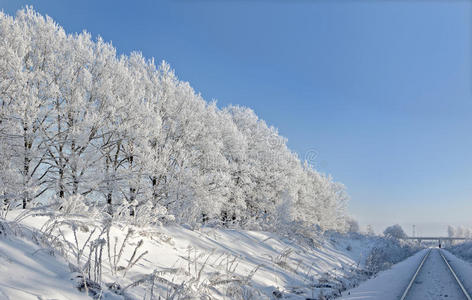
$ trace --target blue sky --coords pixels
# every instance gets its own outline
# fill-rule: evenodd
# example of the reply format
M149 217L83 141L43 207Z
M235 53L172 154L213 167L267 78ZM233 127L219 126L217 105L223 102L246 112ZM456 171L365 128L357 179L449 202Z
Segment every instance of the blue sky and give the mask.
M289 146L303 158L308 151L315 150L318 154L312 165L345 184L351 197L350 211L363 225L372 224L379 230L388 224L399 223L410 233L412 224L417 224L417 232L421 234L446 234L445 224L466 224L472 226L472 60L472 3L468 1L368 1L270 0L240 1L224 0L114 1L0 1L0 7L10 15L25 5L32 5L38 12L51 16L69 32L88 31L113 43L121 54L138 50L148 57L168 61L181 79L187 81L208 100L217 99L220 106L239 104L253 108L259 116L275 127L288 139Z

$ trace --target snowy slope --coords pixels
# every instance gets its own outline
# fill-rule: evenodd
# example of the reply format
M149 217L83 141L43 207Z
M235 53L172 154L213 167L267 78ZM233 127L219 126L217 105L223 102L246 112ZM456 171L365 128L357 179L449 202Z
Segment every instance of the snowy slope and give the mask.
M446 250L443 250L443 253L451 266L454 270L464 286L466 290L470 293L472 292L472 283L470 279L471 277L472 279L472 265L471 263L460 258L450 252Z
M60 258L52 256L32 242L27 236L23 238L12 235L0 238L0 300L11 299L11 300L22 299L89 299L85 294L81 293L73 287L69 269L64 260Z
M273 296L282 296L288 299L305 299L309 297L317 297L321 293L328 295L340 294L340 290L351 287L359 281L358 267L369 248L362 240L338 236L332 240L320 238L313 246L287 239L268 232L235 230L216 228L205 228L193 230L177 225L140 228L134 227L123 253L122 265L126 266L140 240L144 241L137 254L148 252L126 273L112 274L109 262L105 259L103 270L103 284L117 283L121 290L128 285L133 284L123 292L123 297L133 299L150 299L150 295L167 297L181 286L181 292L195 296L202 292L210 294L217 298L226 299L240 298L244 295L250 295L254 299L268 299ZM73 299L85 296L75 291L67 265L62 259L51 256L45 251L39 251L32 255L39 248L32 243L14 236L1 239L2 251L7 260L26 263L4 264L2 275L15 271L17 276L1 279L3 293L16 289L25 289L32 295L40 295L60 299ZM20 223L31 230L39 230L49 218L36 216L23 219ZM118 240L118 250L130 227L113 225L110 232L110 240ZM89 233L78 231L78 237L80 246L85 242ZM62 227L63 236L70 241L74 240L72 232ZM19 212L11 212L10 219L15 219ZM18 296L11 299L24 299ZM89 224L95 223L90 219Z

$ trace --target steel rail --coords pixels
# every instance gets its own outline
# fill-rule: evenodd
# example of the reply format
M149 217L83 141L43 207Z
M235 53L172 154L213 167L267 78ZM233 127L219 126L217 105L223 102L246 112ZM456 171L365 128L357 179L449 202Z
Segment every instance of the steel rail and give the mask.
M439 250L439 252L445 263L455 279L459 286L460 286L461 290L465 296L468 300L472 300L471 296L469 294L458 277L449 263L445 257L442 252L442 250Z
M407 295L411 288L424 263L430 254L431 253L431 249L430 248L421 261L409 283L401 297L400 300L404 300L407 296Z

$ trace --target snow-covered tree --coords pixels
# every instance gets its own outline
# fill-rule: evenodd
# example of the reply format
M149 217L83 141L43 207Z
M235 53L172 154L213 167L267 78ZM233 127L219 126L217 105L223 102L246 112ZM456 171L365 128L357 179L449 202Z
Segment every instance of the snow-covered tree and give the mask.
M447 229L448 235L448 237L455 237L456 235L456 230L454 226L448 225Z
M395 224L386 228L383 233L384 233L384 236L388 238L399 239L407 237L407 236L403 229L399 224Z
M367 225L366 230L366 234L370 236L374 236L375 234L375 232L372 225L368 224L370 225Z
M358 221L352 218L348 218L346 221L347 228L346 229L347 232L358 233L359 233L360 229L360 227Z
M4 202L16 201L26 208L31 202L52 199L64 203L77 200L92 202L115 218L130 218L137 224L156 223L172 214L178 222L194 225L210 222L231 226L253 227L275 230L280 227L293 226L324 230L346 230L346 194L343 186L300 160L287 146L286 139L248 108L236 106L219 108L215 102L207 102L186 82L179 80L169 65L164 62L158 66L138 53L118 56L114 47L100 38L93 40L88 33L68 34L49 17L44 17L27 7L12 18L0 12L0 169L0 197Z

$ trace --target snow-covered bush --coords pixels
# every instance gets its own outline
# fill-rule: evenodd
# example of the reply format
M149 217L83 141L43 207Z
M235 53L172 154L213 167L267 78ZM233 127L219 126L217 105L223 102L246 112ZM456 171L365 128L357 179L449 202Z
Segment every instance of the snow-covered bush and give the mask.
M12 231L8 223L4 220L0 219L0 237L4 237L10 234Z
M113 220L119 222L126 224L129 224L142 227L148 225L155 225L168 224L174 221L175 219L173 215L169 215L166 208L156 202L155 206L150 200L140 205L136 200L131 203L125 200L121 205L116 207L113 212Z
M418 246L411 243L405 242L397 239L387 238L378 238L376 245L371 251L368 256L366 262L366 266L369 271L373 273L376 273L382 270L386 269L410 256L419 250Z
M407 236L403 229L400 225L396 224L386 228L383 233L385 237L395 239L399 239L407 237Z
M347 251L350 252L354 250L354 252L359 251L355 248L361 248L361 254L357 262L357 268L364 270L369 274L373 274L385 269L396 263L401 261L410 256L422 248L415 242L382 236L378 236L353 232L347 232L345 233L333 231L334 232L325 232L324 237L328 240L337 245L337 244Z
M131 286L136 285L146 285L151 299L157 293L166 295L159 299L212 299L216 296L232 299L260 299L262 295L258 289L252 286L252 278L261 266L257 266L245 275L241 275L236 272L238 265L238 258L228 254L216 255L212 252L206 253L203 252L197 253L196 249L188 248L188 254L185 258L187 264L187 268L174 268L156 269L151 273L140 278L128 286L125 286L120 290L125 291ZM209 261L213 261L212 265Z
M2 197L0 197L0 219L5 219L8 214L9 210L10 211L12 203L9 201L2 199Z
M399 262L410 256L419 250L419 246L411 242L402 240L401 239L407 236L401 226L397 224L385 228L384 233L384 237L377 237L377 241L376 245L369 254L366 261L366 267L370 272L375 273L390 267L390 266Z
M360 231L360 227L358 221L352 218L348 218L346 221L346 231L350 233L359 233Z
M470 262L472 262L472 241L465 241L467 242L460 243L456 245L451 246L447 248L449 251Z
M124 238L120 240L115 236L111 234L111 223L106 221L104 222L91 222L87 220L66 215L55 215L43 225L40 238L43 245L52 249L62 254L69 263L69 267L73 275L76 288L94 297L98 297L102 294L104 289L108 289L113 292L117 292L116 288L121 287L120 282L135 265L147 255L148 250L141 250L143 243L143 238L136 243L129 241L133 238L135 238L133 229L129 228ZM111 271L111 276L116 280L113 282L104 282L102 277L104 267Z
M77 195L72 195L64 197L65 198L60 198L56 196L51 197L48 202L50 208L52 208L58 213L65 216L74 215L93 216L99 213L91 203L87 199L87 198L79 194L75 194Z

